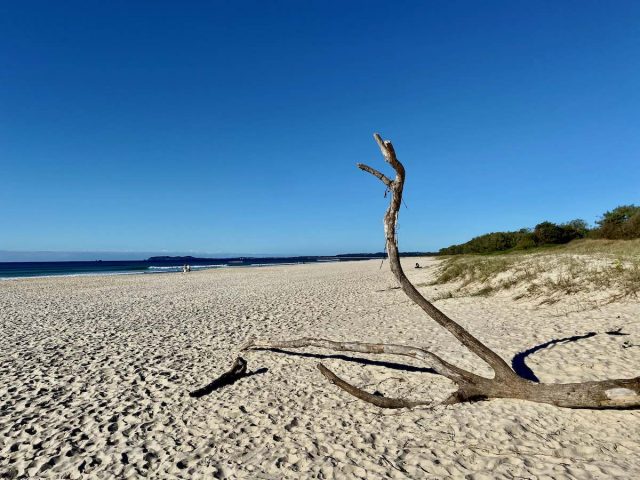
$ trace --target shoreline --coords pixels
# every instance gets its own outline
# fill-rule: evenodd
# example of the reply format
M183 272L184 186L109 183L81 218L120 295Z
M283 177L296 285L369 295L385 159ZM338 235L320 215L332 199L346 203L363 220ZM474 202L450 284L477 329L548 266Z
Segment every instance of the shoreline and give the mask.
M184 273L180 270L183 266L173 266L169 267L147 267L147 270L135 271L110 271L98 272L76 273L64 273L44 275L36 274L32 275L10 276L0 276L0 281L27 279L47 278L70 277L95 277L110 276L133 275L179 274ZM291 263L272 263L241 265L210 265L204 266L196 265L192 265L192 270L189 274L195 273L208 270L213 270L227 268L257 268L285 266L344 262L359 261L364 260L334 260L330 261L305 262ZM160 268L167 269L167 271L160 270Z
M193 259L193 263L189 262L144 260L136 261L85 261L43 262L0 262L0 280L23 278L40 278L82 276L99 276L168 273L182 273L183 265L188 264L192 269L191 273L198 271L224 268L257 267L325 263L352 262L381 259L380 257L352 256L320 257L302 257L246 257L239 261L234 258L224 259ZM291 260L300 258L299 262Z

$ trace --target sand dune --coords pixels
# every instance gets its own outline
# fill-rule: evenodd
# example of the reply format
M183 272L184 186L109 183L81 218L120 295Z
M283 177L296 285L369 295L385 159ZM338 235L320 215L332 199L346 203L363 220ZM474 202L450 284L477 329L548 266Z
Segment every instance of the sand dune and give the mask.
M231 366L237 346L250 336L281 339L308 336L422 345L465 368L487 375L490 370L429 319L397 289L386 264L381 270L379 261L226 269L177 274L25 279L0 282L0 473L9 478L136 478L143 475L159 478L571 478L640 478L640 411L582 411L512 400L388 412L360 402L325 381L315 366L321 360L339 375L362 387L391 396L442 399L454 388L450 381L424 371L429 366L388 356L341 355L312 348L294 354L255 352L245 354L250 370L261 372L196 400L187 393L205 385ZM560 302L547 307L499 296L444 299L436 304L507 359L550 340L597 333L572 342L557 343L526 356L526 363L543 382L561 382L636 376L640 368L640 305L636 300L609 304L599 309L573 313ZM415 283L428 283L434 270L434 259L419 259L427 268L407 272ZM437 296L436 287L421 287L428 296ZM606 334L621 327L623 335Z

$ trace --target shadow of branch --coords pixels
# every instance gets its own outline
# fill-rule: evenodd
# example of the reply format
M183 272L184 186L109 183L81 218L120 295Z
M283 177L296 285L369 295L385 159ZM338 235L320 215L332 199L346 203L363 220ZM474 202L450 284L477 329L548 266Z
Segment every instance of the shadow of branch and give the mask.
M232 384L243 378L251 377L251 376L263 374L268 372L268 368L261 368L254 371L243 373L244 374L221 376L206 386L189 393L189 396L193 398L199 398L209 394L219 389Z
M554 339L531 348L515 355L512 360L512 369L522 378L538 383L540 383L539 379L529 367L527 366L525 361L528 356L538 351L560 343L569 343L592 337L596 335L596 332L587 332L589 333L558 339Z
M428 373L437 374L435 370L427 367L418 367L410 365L392 362L373 360L360 357L352 357L340 354L322 354L303 352L299 352L274 348L256 348L255 351L267 351L306 358L323 359L336 359L364 365L376 366L408 372Z

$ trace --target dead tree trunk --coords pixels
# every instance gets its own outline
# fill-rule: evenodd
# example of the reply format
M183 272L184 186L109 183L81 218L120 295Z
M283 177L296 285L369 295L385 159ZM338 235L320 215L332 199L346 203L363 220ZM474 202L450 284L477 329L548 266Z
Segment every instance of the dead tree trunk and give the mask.
M461 343L490 366L494 372L494 378L486 378L452 365L433 353L420 348L400 345L347 342L336 342L324 339L308 338L285 341L250 341L241 350L260 349L318 347L336 351L402 355L425 361L438 373L453 381L459 388L442 403L453 404L468 401L502 398L519 399L571 408L631 408L640 406L640 377L566 384L544 384L531 382L518 376L502 358L432 304L418 291L405 275L400 263L396 232L397 219L401 205L406 170L398 159L390 141L383 141L379 134L374 134L375 138L386 161L395 170L395 179L392 180L378 170L363 164L357 164L360 169L369 173L381 180L391 194L390 204L384 217L384 229L390 266L404 293L430 317L449 332ZM387 398L369 394L341 379L320 363L320 372L333 383L354 396L380 407L391 408L408 408L432 403L426 401Z

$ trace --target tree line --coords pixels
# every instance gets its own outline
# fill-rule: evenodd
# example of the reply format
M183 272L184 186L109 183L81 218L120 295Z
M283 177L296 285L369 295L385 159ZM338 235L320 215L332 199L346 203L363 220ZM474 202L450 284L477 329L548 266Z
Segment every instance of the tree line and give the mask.
M523 250L540 246L564 244L576 239L584 238L605 239L627 239L640 238L640 206L630 205L623 205L604 213L601 218L596 221L596 226L590 228L586 221L579 219L559 224L547 221L538 224L533 228L524 228L516 231L498 232L493 232L476 237L465 243L443 248L438 252L442 255L449 255L475 253L488 253L512 250Z

